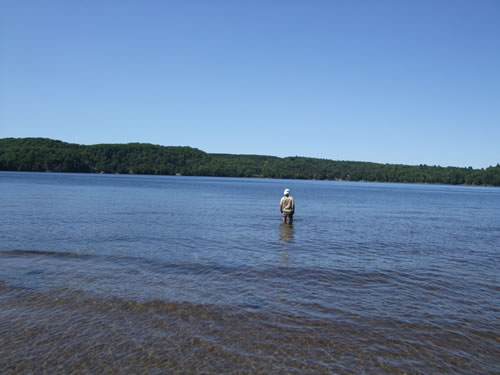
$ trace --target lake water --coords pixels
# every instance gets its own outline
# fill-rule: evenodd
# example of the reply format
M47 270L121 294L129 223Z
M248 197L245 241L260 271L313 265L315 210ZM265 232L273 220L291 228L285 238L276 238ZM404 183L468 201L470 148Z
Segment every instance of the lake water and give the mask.
M500 374L500 189L480 187L255 179L0 172L0 374L155 374L174 373L213 374L238 373L345 374ZM290 188L297 207L293 226L280 224L279 203L284 188Z

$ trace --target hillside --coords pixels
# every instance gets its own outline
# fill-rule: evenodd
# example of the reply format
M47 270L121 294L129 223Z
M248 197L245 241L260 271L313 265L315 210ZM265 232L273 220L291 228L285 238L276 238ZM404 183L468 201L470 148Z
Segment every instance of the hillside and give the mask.
M254 177L365 181L423 183L485 185L500 186L500 165L483 169L431 166L423 165L415 166L348 161L339 161L302 157L290 157L282 158L271 156L219 154L210 154L191 147L163 146L139 143L117 144L79 145L45 138L2 138L0 142L0 170L9 171L104 173L176 175L240 177Z

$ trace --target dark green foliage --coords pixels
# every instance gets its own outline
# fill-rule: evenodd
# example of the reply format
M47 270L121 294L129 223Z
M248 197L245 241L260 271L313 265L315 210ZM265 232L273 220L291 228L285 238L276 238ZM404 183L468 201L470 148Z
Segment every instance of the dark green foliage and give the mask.
M141 174L215 176L236 177L257 177L280 178L365 181L486 185L500 186L500 164L484 169L430 166L425 165L415 166L363 162L339 161L301 157L280 158L271 156L216 154L208 154L200 150L188 147L168 147L156 145L135 143L125 144L105 144L86 146L42 138L0 138L0 170L13 171L45 171L64 172Z
M0 170L21 171L42 171L96 173L162 174L197 174L198 167L207 161L209 155L199 150L188 147L166 147L148 144L133 143L129 144L105 144L86 146L72 144L41 138L27 138L21 139L8 138L0 140Z

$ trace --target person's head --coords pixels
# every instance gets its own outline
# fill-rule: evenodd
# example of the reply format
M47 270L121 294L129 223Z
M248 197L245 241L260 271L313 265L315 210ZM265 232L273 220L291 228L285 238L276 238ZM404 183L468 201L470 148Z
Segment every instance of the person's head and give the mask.
M290 190L289 189L285 189L284 191L284 195L287 196L289 196L290 192Z

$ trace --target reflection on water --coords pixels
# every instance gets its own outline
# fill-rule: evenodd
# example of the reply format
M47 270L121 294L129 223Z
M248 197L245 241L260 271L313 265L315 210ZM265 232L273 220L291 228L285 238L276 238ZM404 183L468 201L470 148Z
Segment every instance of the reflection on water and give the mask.
M281 223L280 238L281 242L290 242L292 241L294 237L295 231L293 224Z
M281 266L287 267L294 263L294 260L289 251L289 247L293 242L295 231L293 224L281 223L280 230L280 246L281 244L280 256Z

